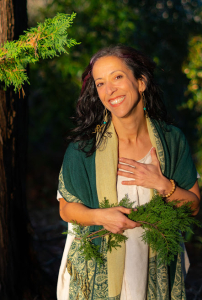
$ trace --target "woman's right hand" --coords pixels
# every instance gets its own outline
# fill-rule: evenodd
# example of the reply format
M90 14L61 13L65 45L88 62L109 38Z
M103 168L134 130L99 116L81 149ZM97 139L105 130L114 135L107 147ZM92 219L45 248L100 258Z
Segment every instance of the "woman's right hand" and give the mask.
M129 219L126 215L130 214L131 209L120 206L119 207L105 208L91 209L80 203L70 203L66 202L63 198L60 198L60 216L64 221L69 222L75 221L85 226L98 225L102 225L104 228L113 233L123 233L124 230L129 229L135 228L140 226L140 223L135 222Z
M135 222L129 219L126 215L130 213L131 209L119 206L120 207L118 207L99 209L96 210L96 216L98 225L102 225L105 229L113 233L123 233L124 230L128 229L132 229L140 226L140 223Z

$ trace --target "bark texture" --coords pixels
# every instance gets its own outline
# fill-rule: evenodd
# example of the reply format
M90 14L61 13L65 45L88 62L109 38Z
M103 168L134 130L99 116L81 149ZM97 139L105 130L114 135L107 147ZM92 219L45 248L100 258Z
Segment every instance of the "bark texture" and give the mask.
M29 222L26 204L26 174L27 152L28 126L27 118L28 112L28 103L27 99L28 93L26 86L23 87L26 97L19 98L19 94L14 93L13 89L8 89L4 91L0 82L0 300L56 300L55 286L41 269L35 255L32 244L33 231ZM26 0L0 0L0 45L8 41L17 39L27 28L27 15Z
M25 186L26 178L25 167L27 144L27 99L19 99L19 95L14 93L12 89L7 89L7 92L0 88L0 299L5 300L22 300L25 294L29 297L24 286L29 286L28 266L29 262L29 235L27 229L28 222L26 206L25 192ZM0 44L17 38L27 27L26 0L0 0Z

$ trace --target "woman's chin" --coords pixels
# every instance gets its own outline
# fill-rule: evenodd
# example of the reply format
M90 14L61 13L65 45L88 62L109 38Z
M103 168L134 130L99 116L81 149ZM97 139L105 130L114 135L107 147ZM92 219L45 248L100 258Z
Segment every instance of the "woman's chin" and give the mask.
M113 112L111 112L112 116L112 121L113 119L126 120L134 120L135 116L140 115L139 113L137 114L136 112L132 111L128 112L124 112L113 114ZM142 115L144 115L143 113Z

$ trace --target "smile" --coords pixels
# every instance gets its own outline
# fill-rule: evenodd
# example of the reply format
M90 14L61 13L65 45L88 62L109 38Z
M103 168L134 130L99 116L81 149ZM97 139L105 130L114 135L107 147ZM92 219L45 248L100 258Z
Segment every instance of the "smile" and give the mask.
M118 97L114 99L110 100L109 101L111 105L113 105L120 104L122 101L123 103L123 101L125 98L125 96L120 96L122 97Z

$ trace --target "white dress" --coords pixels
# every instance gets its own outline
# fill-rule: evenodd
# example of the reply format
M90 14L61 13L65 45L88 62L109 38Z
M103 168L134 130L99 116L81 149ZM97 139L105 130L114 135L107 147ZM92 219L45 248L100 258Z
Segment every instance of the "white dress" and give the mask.
M144 230L140 227L137 228L125 230L124 234L129 238L126 242L126 248L125 265L121 295L121 300L146 300L147 283L148 261L148 255L149 249L148 244L146 244L142 241L141 236ZM118 202L127 195L131 202L135 202L134 207L147 203L150 199L150 189L134 185L123 185L120 183L124 180L125 181L132 179L118 175L117 186ZM152 161L151 155L149 150L149 153L142 159L137 162L146 164L150 164Z

